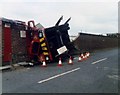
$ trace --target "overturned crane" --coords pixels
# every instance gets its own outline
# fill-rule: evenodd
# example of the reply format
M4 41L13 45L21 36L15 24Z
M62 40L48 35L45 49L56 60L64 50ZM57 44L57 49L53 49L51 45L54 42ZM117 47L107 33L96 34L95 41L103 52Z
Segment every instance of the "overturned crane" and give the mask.
M69 25L68 23L71 18L68 19L64 24L60 25L59 24L63 18L63 16L62 16L55 25L55 26L47 28L40 28L36 27L34 21L30 21L28 22L28 26L26 32L27 43L28 53L30 60L34 61L35 62L40 62L44 60L47 62L54 61L59 56L66 53L68 50L69 52L68 46L70 42L69 35L68 36Z

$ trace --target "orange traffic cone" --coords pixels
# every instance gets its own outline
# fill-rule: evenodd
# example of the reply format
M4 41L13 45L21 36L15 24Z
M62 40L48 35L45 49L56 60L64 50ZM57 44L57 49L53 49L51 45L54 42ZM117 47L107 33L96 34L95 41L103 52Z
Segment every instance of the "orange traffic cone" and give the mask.
M83 60L84 58L84 56L82 52L81 57Z
M81 54L78 59L78 62L81 62L82 61Z
M73 61L71 56L70 56L68 64L73 65Z
M46 67L47 66L45 61L44 59L42 66L42 67Z
M60 57L59 59L58 66L62 66L62 62Z
M87 56L85 52L83 59L84 60L88 59L87 58Z

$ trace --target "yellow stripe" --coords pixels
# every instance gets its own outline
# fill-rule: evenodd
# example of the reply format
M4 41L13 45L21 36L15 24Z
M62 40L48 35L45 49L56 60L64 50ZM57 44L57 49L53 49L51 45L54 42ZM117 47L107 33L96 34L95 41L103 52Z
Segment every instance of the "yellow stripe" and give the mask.
M41 45L42 47L47 45L45 44L47 43L42 43Z
M47 47L42 47L42 50L47 50Z
M48 52L43 52L44 55L49 55Z
M40 42L44 41L44 38L42 38L41 37Z

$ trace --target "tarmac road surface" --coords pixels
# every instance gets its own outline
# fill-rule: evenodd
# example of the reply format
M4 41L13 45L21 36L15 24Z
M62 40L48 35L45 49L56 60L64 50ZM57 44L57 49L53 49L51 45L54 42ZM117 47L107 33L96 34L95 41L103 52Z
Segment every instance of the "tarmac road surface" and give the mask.
M120 76L118 76L118 48L114 48L112 49L100 50L93 53L92 52L90 56L88 59L81 62L78 62L78 56L75 56L74 60L73 61L74 64L72 65L68 65L67 62L63 62L63 66L59 67L56 65L59 63L54 63L48 64L45 68L40 66L28 67L16 70L4 72L2 74L2 89L3 93L118 93L118 81L120 81Z

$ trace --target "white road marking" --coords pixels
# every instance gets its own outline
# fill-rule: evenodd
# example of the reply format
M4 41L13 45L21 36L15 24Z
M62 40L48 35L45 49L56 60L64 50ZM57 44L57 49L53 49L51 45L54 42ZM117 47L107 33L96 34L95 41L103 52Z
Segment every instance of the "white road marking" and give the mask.
M106 60L108 58L105 58L101 59L90 64L95 64L102 61Z
M108 78L119 80L120 80L120 77L117 75L108 75Z
M78 68L71 70L57 75L51 77L40 81L37 83L41 83L46 82L48 81L56 78L64 75L67 74L74 72L80 69L81 68Z

